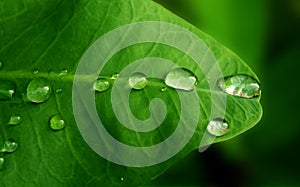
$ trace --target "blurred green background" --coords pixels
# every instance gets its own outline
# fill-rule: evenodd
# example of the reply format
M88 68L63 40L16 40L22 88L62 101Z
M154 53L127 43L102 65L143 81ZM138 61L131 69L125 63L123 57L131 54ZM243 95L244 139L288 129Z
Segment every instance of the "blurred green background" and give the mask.
M203 153L193 152L187 157L171 168L165 173L154 180L153 185L209 186L263 186L267 185L274 186L300 186L300 152L299 148L300 132L300 123L297 118L300 113L300 71L300 25L300 0L253 0L249 1L233 0L154 0L160 4L212 36L221 43L228 47L244 59L257 74L262 86L262 97L261 101L264 109L264 115L260 123L249 131L231 140L213 145Z

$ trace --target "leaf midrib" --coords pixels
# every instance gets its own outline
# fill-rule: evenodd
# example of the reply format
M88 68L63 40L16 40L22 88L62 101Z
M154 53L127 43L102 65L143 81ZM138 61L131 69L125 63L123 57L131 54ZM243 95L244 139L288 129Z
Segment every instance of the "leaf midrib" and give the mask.
M11 80L26 79L31 80L37 78L45 78L49 80L50 81L56 81L58 80L63 81L67 83L72 83L74 79L75 74L60 75L60 73L56 73L52 72L48 73L42 72L35 74L33 72L13 71L2 71L0 75L0 80ZM162 80L155 79L153 78L149 78L147 86L155 87L159 88L168 87ZM76 75L78 76L78 80L86 80L86 82L91 82L89 81L94 80L94 75ZM217 93L222 94L222 91L214 91L209 89L201 88L200 89L199 84L195 87L197 90L197 92L202 92ZM103 78L107 80L111 84L113 84L114 80L109 76L100 76L97 78ZM126 78L118 78L122 80L119 81L128 81L124 79Z

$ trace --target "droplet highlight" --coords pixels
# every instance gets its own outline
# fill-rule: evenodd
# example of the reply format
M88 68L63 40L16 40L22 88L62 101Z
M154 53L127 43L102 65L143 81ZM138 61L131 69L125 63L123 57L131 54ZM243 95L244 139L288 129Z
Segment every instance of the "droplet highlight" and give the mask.
M13 126L18 125L22 122L22 118L18 115L12 115L9 120L8 125L9 125Z
M242 75L236 75L225 77L224 79L220 79L218 82L218 85L220 88L221 89L228 94L235 96L246 98L252 98L257 97L261 94L261 90L260 85L257 80L250 76L240 74Z
M165 87L163 88L161 88L161 92L164 92L168 89Z
M27 87L27 97L31 102L36 103L41 103L46 101L50 96L51 92L51 88L49 83L47 79L43 78L36 78L31 81Z
M178 68L173 70L168 73L165 79L165 84L168 86L179 90L190 91L194 90L195 86L197 83L197 79L195 75L190 71L186 69Z
M216 136L221 136L225 135L228 131L229 126L227 122L224 120L220 118L217 118L209 122L208 127L207 125L207 130L211 135Z
M65 121L63 119L61 115L58 114L53 116L50 119L50 128L55 131L62 130L65 126Z
M4 152L9 153L15 152L18 146L18 145L13 139L9 139L5 141L0 150L0 152Z
M15 93L15 84L13 82L9 81L0 81L0 100L11 100L13 97Z
M148 83L148 81L145 74L138 72L135 73L130 76L128 82L129 80L129 86L134 89L139 90L140 90L146 87Z
M99 92L102 92L108 90L110 86L110 83L105 79L102 78L98 79L94 85L94 89Z

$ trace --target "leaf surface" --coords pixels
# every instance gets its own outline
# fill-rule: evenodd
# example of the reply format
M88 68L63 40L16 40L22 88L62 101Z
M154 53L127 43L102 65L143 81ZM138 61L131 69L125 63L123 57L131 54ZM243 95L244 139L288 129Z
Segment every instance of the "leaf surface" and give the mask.
M100 75L104 77L109 77L115 73L121 72L123 68L138 59L148 57L160 57L170 60L180 67L191 70L198 78L197 93L200 99L199 108L199 122L191 140L179 153L167 161L154 166L140 168L120 166L104 159L94 152L85 142L79 132L74 118L72 104L72 89L74 76L79 62L85 52L99 37L112 30L126 24L143 21L160 21L178 25L192 32L204 41L217 60L224 76L239 74L247 74L253 77L258 78L240 58L208 36L183 20L177 17L152 1L124 0L101 0L49 1L17 0L2 2L0 8L0 60L2 64L0 71L0 82L10 81L16 84L16 93L11 101L0 101L0 140L4 141L9 138L14 138L20 145L15 153L5 154L5 168L0 171L0 186L39 186L43 185L52 186L135 186L143 184L154 178L164 171L177 160L198 148L202 136L209 121L211 102L211 94L207 78L200 69L196 67L192 59L181 51L162 44L152 43L139 44L127 47L116 54L108 61ZM129 104L131 111L137 119L145 120L150 117L149 105L150 101L156 98L160 98L164 101L167 108L167 114L162 124L154 131L146 133L137 133L126 128L116 119L111 104L111 89L102 93L96 93L95 101L98 113L106 129L118 140L132 146L150 146L158 143L169 137L175 130L180 118L181 106L178 93L173 89L169 88L164 93L160 90L165 87L162 80L151 78L147 87L140 91L134 91L130 93ZM225 118L230 126L230 131L224 136L216 139L215 142L227 140L253 127L260 120L262 113L259 98L249 99L235 97L228 95L227 100ZM30 81L38 77L45 77L51 84L52 94L48 100L40 105L26 101L26 88ZM49 118L56 114L61 114L67 126L61 131L53 132L49 127ZM21 115L23 120L21 125L13 127L7 125L10 115ZM183 124L189 124L188 118ZM60 74L66 70L67 75ZM219 90L218 95L225 94ZM62 92L55 92L61 88Z

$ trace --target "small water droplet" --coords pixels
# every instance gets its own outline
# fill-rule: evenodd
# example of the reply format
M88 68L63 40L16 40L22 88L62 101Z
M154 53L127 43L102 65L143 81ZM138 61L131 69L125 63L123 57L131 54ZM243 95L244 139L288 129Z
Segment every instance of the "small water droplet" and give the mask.
M68 70L67 69L63 69L59 74L59 76L64 76L68 74Z
M229 76L219 80L218 85L223 91L231 95L246 98L253 98L259 96L261 93L261 89L259 84L257 80L250 76L239 74L241 75L237 75Z
M50 127L52 130L57 131L63 129L65 126L65 122L62 117L62 116L58 114L53 116L50 119Z
M15 91L15 84L13 82L9 81L0 81L0 100L11 100L14 95Z
M118 78L120 76L118 75L120 74L116 73L112 75L111 78L112 79L114 80Z
M38 74L39 72L36 68L33 72L33 74Z
M55 92L58 93L56 94L62 93L62 89L60 87L58 90L57 88Z
M148 81L145 74L138 72L137 72L133 74L129 77L129 84L131 88L138 90L142 89L146 87L148 83Z
M208 126L207 127L207 131L212 135L217 136L221 136L225 135L228 131L228 127L229 127L226 121L220 118L217 118L209 122Z
M0 70L2 67L2 63L0 61Z
M11 153L15 151L16 151L16 150L18 146L18 145L13 139L10 139L6 140L0 149L0 152L4 152Z
M36 78L31 81L27 87L27 97L31 102L36 103L41 103L47 100L49 97L51 93L51 88L49 83L47 79L43 78Z
M178 68L173 70L168 73L165 79L165 84L170 87L181 90L190 91L194 90L196 83L197 85L197 80L194 74L190 71L186 69Z
M123 181L124 181L124 177L121 177L120 180Z
M165 87L160 90L163 92L164 92L168 89Z
M108 90L110 86L109 82L105 79L101 78L99 79L98 79L94 85L94 89L99 92L102 92Z
M3 157L3 156L0 155L0 170L4 168L4 161L5 161Z
M22 122L22 118L20 116L16 115L12 115L9 120L8 125L9 125L13 126L18 125Z

